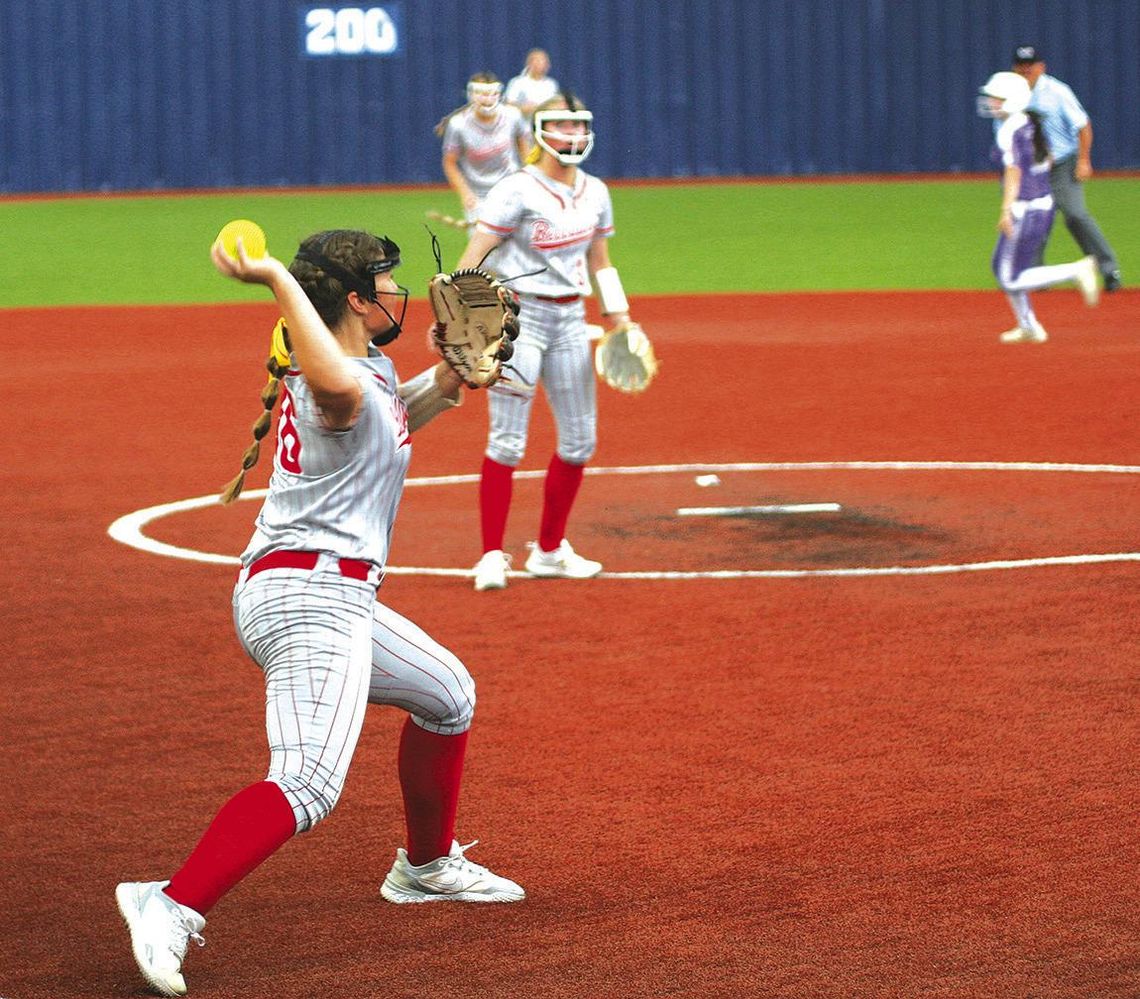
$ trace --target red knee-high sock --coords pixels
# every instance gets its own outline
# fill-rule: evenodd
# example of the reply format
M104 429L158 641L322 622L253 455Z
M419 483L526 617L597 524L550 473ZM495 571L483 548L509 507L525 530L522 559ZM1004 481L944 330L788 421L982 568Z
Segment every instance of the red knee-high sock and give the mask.
M165 891L174 900L205 915L223 895L290 839L296 831L296 820L292 808L278 784L268 781L262 781L249 786L236 794L222 807L180 870L174 875Z
M503 549L506 524L511 501L514 469L485 457L482 465L479 494L483 547L484 552Z
M559 547L565 535L567 521L584 474L584 466L566 463L556 453L549 464L544 486L544 500L538 546L545 551L553 551Z
M449 853L454 836L455 821L468 733L441 735L424 730L408 718L403 728L399 745L398 770L405 807L408 859L413 866L421 866Z

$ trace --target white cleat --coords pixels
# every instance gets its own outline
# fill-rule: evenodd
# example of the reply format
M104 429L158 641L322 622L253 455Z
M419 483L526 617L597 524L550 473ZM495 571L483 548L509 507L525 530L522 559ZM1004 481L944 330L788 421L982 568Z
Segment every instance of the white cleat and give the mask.
M476 591L483 591L491 589L504 589L507 585L507 574L512 556L506 554L501 550L492 550L485 553L474 568L474 587Z
M450 854L418 867L410 865L404 848L398 849L396 859L380 890L383 898L396 904L447 901L472 902L513 902L525 899L525 892L518 884L466 859L463 852L476 844L477 840L464 846L453 840Z
M205 942L200 934L206 923L205 918L195 911L176 902L163 892L169 881L143 883L120 883L115 890L119 910L129 929L134 956L141 972L151 987L163 996L185 996L186 985L180 970L191 938L201 947Z
M1090 307L1097 305L1100 297L1099 270L1096 258L1091 255L1083 257L1078 265L1080 269L1075 279L1086 305Z
M575 552L567 540L563 538L558 549L551 552L542 551L537 542L528 543L531 552L525 564L525 568L531 575L542 578L588 579L597 576L602 570L602 563L581 557Z
M1001 334L1000 339L1002 343L1044 343L1048 338L1048 334L1040 322L1035 321L1031 329L1026 329L1019 326Z

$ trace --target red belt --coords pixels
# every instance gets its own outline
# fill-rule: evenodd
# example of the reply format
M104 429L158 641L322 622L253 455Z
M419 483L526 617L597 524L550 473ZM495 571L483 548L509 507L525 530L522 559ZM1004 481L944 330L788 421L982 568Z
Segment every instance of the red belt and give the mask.
M256 560L248 566L246 580L263 571L280 568L292 568L310 570L315 569L320 553L313 551L289 551L285 550L272 552ZM340 574L347 578L366 581L372 568L372 563L366 561L344 558L339 558L338 563Z
M556 297L540 295L533 296L539 300L553 302L559 304L565 304L577 301L582 297L577 294L567 295L568 296Z

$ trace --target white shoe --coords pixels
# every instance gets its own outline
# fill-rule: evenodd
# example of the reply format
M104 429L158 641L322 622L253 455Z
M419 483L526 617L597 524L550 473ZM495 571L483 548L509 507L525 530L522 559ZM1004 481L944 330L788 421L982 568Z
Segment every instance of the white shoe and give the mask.
M1000 339L1002 343L1042 343L1048 339L1048 334L1040 322L1035 321L1031 329L1026 329L1019 326L1001 334Z
M130 931L133 953L139 968L150 986L163 996L182 996L186 994L186 985L180 970L191 938L201 947L205 942L200 934L206 923L205 918L195 911L176 902L163 892L169 881L144 883L120 883L115 890L119 910Z
M537 542L528 543L531 552L525 564L525 570L536 577L552 578L587 579L598 575L602 570L602 563L581 557L577 554L566 539L562 539L559 548L551 552L542 551Z
M525 898L525 891L514 882L496 875L487 869L466 859L463 852L476 844L477 840L463 846L454 840L449 854L417 868L409 864L404 848L398 849L396 859L380 889L382 897L397 904L443 901L487 902L515 902Z
M474 568L474 587L476 591L482 591L490 589L504 589L507 585L507 574L512 556L506 554L501 550L493 550L485 553Z
M1099 271L1097 260L1093 255L1083 257L1079 264L1080 269L1076 278L1076 282L1087 306L1091 307L1096 306L1100 298Z

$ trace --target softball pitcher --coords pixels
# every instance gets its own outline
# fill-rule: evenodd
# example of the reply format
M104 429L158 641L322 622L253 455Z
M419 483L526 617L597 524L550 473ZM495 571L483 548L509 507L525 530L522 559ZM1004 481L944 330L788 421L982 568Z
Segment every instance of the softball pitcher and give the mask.
M1095 255L1062 265L1032 266L1041 253L1053 224L1055 211L1050 182L1051 156L1037 115L1026 111L1032 94L1024 77L1012 72L998 72L980 88L977 104L979 116L997 119L996 156L1003 169L1003 192L998 226L999 236L992 260L992 269L1016 316L1017 326L999 336L1004 343L1045 343L1049 335L1035 315L1029 300L1030 291L1074 281L1090 307L1099 301L1098 267Z
M508 279L521 300L521 330L507 376L489 390L490 430L481 474L480 502L483 554L474 571L475 590L504 589L511 557L503 551L514 471L524 455L535 393L540 379L557 424L557 449L547 469L540 529L524 568L534 576L587 579L600 573L602 564L579 556L565 538L566 525L587 463L596 449L597 415L592 347L586 330L584 297L596 286L603 313L613 325L629 319L629 308L617 270L610 262L608 240L614 232L611 200L606 184L578 167L593 148L592 114L572 95L564 94L542 103L535 113L533 162L499 182L484 199L477 224L457 267L476 267L490 255L487 264Z
M493 74L484 72L472 75L467 85L468 104L450 115L436 128L443 136L442 169L450 185L460 199L468 222L476 222L479 204L496 182L518 169L530 149L529 130L519 109L502 103L503 84Z
M398 769L405 809L407 838L379 891L386 900L399 903L441 901L510 902L525 897L520 886L469 861L453 835L466 744L475 704L474 682L460 661L420 629L376 600L411 452L410 433L457 402L460 381L443 362L400 386L392 363L378 348L399 334L407 293L391 277L400 255L395 243L355 230L318 233L304 241L289 269L271 256L251 259L240 245L235 259L217 242L211 253L218 271L245 282L267 285L279 303L293 359L290 369L270 368L283 376L277 449L269 488L232 595L239 641L264 673L270 762L267 777L237 793L221 809L181 868L167 881L119 884L116 903L129 928L135 958L147 982L162 995L184 995L182 964L190 938L200 943L206 915L223 895L297 833L311 829L330 814L342 791L368 703L395 705L410 714L399 738Z

